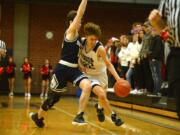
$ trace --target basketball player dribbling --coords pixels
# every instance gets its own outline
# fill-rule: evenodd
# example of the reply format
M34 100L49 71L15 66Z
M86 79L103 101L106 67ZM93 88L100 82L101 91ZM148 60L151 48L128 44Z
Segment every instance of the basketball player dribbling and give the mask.
M77 125L81 126L82 125L87 124L84 119L83 116L85 108L88 102L91 90L91 83L87 78L86 76L82 74L78 67L78 58L79 48L81 44L81 39L79 36L78 32L80 28L81 24L81 20L84 14L86 8L87 2L87 0L82 0L80 5L77 11L70 11L67 16L67 22L69 25L64 35L64 39L62 47L61 58L53 73L51 83L50 81L50 86L51 92L47 99L44 101L39 110L38 113L31 113L30 115L32 119L38 127L44 127L44 113L48 111L53 105L59 101L61 92L65 91L65 89L67 82L68 81L72 82L75 85L79 86L82 90L82 94L81 94L79 102L79 106L77 114L72 123L73 125Z
M102 122L106 119L105 118L102 106L106 109L107 113L110 114L112 121L116 124L114 125L119 126L123 124L123 121L119 118L115 112L113 112L109 104L106 94L106 90L108 86L108 79L106 70L108 69L112 75L113 75L117 82L120 78L115 70L113 65L111 63L107 58L106 52L104 46L103 48L103 44L97 39L101 36L101 30L99 26L93 23L88 23L84 25L84 28L85 38L82 38L82 47L80 52L79 61L79 65L81 69L85 74L92 82L92 91L98 96L99 102L100 103L96 104L96 108L98 119L101 123Z

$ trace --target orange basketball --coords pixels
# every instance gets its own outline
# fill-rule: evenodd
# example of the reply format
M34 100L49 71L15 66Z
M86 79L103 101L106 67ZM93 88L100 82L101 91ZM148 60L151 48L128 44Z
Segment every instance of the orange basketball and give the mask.
M121 79L117 81L114 85L114 90L116 95L120 97L125 97L129 95L131 88L131 86L128 81L124 80L125 79Z

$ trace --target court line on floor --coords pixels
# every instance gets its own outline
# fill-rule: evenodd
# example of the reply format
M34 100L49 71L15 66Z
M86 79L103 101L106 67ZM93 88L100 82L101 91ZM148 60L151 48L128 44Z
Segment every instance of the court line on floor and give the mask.
M33 135L36 131L38 128L36 128L28 135Z
M179 132L180 130L180 128L178 128L169 124L165 124L161 122L157 122L157 121L145 118L144 118L140 116L138 116L138 115L133 113L133 114L129 112L127 113L121 112L118 110L120 108L114 107L116 111L117 109L119 113L120 112L120 114L125 116L126 117L130 118L144 122L154 125L159 126L163 128L167 128L173 130L175 130ZM136 112L136 110L132 110L135 112ZM128 108L127 110L129 110Z
M88 123L89 124L95 127L101 129L99 130L104 130L106 132L111 134L112 135L117 135L117 134L111 131L97 125L89 121L87 121ZM55 106L52 108L55 108L57 111L62 112L67 115L73 118L76 116L68 112L63 109L59 108Z
M179 132L180 130L180 128L179 128L175 126L173 126L169 124L163 124L165 123L155 121L150 119L144 118L135 114L132 114L128 112L129 113L126 113L119 111L120 107L113 106L114 109L118 111L115 112L118 112L120 114L125 116L125 117L134 119L144 122L158 126L162 127L163 128L167 128L173 130L175 130ZM96 104L96 100L92 100L93 105L95 101ZM137 110L133 110L133 112L139 112ZM127 110L132 111L129 109L125 108L125 110ZM123 124L121 127L122 127L125 125ZM110 118L109 121L111 121ZM147 112L146 114L148 114ZM158 116L157 114L156 116Z

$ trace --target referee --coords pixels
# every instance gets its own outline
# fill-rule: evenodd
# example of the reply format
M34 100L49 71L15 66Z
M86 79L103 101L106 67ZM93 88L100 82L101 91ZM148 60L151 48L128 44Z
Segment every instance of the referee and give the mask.
M180 118L180 0L161 0L161 2L159 6L159 10L154 10L150 13L149 18L150 23L151 21L152 26L156 28L163 36L169 44L170 46L170 53L167 60L167 69L168 81L170 90L174 92L176 100L177 112L178 117Z

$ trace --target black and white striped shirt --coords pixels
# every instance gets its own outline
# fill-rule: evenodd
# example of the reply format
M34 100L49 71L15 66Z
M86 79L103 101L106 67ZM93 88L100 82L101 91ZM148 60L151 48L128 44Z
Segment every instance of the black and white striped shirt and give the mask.
M159 8L160 13L161 11L162 16L166 21L170 29L170 32L172 36L173 36L175 40L173 44L170 45L173 47L179 47L180 49L180 0L161 0L161 2Z

